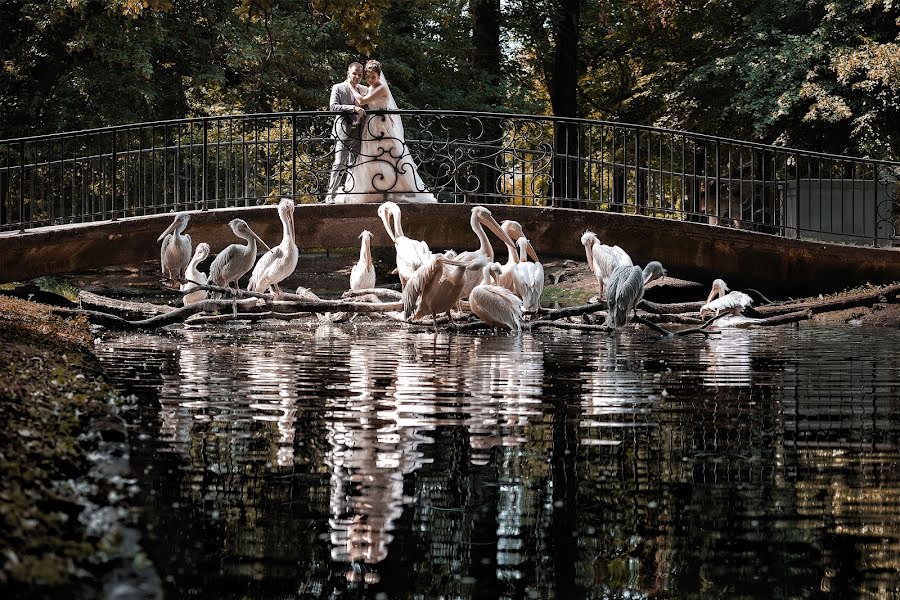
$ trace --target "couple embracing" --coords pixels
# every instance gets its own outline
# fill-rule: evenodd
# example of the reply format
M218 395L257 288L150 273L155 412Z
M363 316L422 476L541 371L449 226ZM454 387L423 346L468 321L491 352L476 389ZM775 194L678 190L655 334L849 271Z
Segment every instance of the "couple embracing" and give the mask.
M335 157L331 173L326 203L379 203L385 201L431 203L437 202L435 196L427 191L405 142L404 129L399 115L367 115L366 111L396 110L397 108L379 61L369 60L364 67L357 61L348 66L347 81L333 85L330 97L330 111L345 113L335 117L332 134L335 139ZM367 85L360 84L364 76Z

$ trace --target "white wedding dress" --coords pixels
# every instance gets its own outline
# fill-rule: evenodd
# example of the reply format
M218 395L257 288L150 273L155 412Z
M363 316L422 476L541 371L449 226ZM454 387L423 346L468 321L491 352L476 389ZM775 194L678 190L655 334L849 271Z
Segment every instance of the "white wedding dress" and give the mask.
M437 203L436 197L426 189L405 141L404 129L399 115L367 115L362 128L362 138L359 153L354 163L347 171L344 184L335 197L335 204L380 203L386 200L397 202ZM387 94L371 101L368 105L368 110L396 110L397 106L382 73L381 84L387 88Z

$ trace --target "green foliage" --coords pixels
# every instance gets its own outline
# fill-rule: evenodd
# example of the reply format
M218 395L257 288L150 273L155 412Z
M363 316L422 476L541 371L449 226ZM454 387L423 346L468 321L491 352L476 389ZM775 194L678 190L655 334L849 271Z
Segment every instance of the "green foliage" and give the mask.
M472 4L466 0L433 3L423 0L82 0L8 0L0 4L0 84L0 137L196 115L324 109L330 84L343 79L348 62L376 58L382 62L400 107L548 113L556 44L555 27L565 12L560 0L510 0L501 4L501 63L486 70L477 66ZM580 116L656 125L812 149L884 158L897 157L900 115L900 3L891 0L601 0L580 3L579 47L574 57L579 75L577 89L561 91L577 95Z

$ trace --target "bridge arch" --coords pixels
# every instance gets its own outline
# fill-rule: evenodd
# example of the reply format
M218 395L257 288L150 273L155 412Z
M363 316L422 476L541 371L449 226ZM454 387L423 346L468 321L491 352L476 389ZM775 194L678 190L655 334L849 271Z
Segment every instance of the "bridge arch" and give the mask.
M464 218L470 204L487 204L501 216L512 215L540 234L539 243L551 256L581 256L576 234L589 225L611 241L627 247L640 261L658 258L688 276L710 271L734 281L760 284L754 273L782 280L781 288L792 293L834 282L834 287L896 279L896 253L828 244L833 241L882 249L896 244L900 209L896 190L900 163L823 154L672 130L611 122L523 115L450 111L396 111L371 113L371 120L398 114L404 121L407 143L427 187L442 202L435 208L409 206L403 213L438 246L464 248L470 245ZM169 212L194 211L192 229L212 243L231 233L213 231L238 212L265 229L267 205L286 195L298 202L298 228L311 227L310 235L297 234L314 246L354 245L340 227L355 223L380 232L372 206L323 206L336 146L331 135L335 112L288 112L161 121L0 141L0 279L11 280L125 260L119 248L128 248L132 258L147 256ZM577 143L560 143L560 136L573 136ZM825 268L826 256L834 256L834 265ZM574 156L558 149L577 147ZM380 185L390 198L390 185Z

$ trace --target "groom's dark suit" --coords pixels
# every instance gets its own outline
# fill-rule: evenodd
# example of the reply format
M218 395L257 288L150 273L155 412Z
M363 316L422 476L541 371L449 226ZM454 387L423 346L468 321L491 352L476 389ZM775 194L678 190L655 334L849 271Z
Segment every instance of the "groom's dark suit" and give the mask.
M361 139L362 126L364 119L360 119L358 123L353 124L353 119L356 115L355 111L356 107L349 83L345 81L332 86L330 97L330 110L346 113L335 117L332 130L332 136L335 140L335 156L330 178L326 202L332 199L340 186L343 173L355 160L359 150ZM357 92L364 95L368 90L367 86L357 85Z

